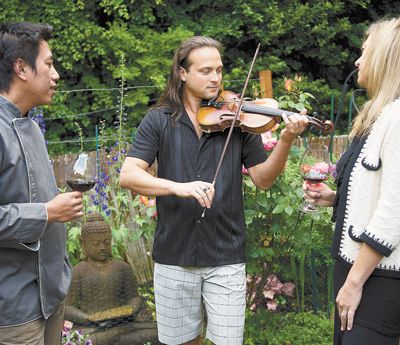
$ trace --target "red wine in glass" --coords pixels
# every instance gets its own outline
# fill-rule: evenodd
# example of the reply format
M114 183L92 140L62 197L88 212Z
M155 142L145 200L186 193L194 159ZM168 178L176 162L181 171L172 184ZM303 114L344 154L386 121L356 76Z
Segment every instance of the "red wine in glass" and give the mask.
M96 178L96 162L94 157L90 157L87 153L80 153L75 161L71 162L66 171L66 183L73 191L86 192L93 188L95 184Z
M67 179L66 182L67 184L73 191L86 192L93 188L95 184L95 181L86 180L82 179Z
M317 184L322 182L326 180L329 176L327 173L325 174L321 174L318 176L306 175L302 176L304 180L311 184Z
M301 160L300 165L300 170L302 178L310 184L316 185L326 180L329 176L330 168L330 164L327 146L319 144L310 144L304 153ZM305 201L300 205L300 211L307 213L317 213L321 211L320 207Z
M304 177L302 178L308 182L308 183L313 184L317 184L322 182L326 180L326 178L310 178Z

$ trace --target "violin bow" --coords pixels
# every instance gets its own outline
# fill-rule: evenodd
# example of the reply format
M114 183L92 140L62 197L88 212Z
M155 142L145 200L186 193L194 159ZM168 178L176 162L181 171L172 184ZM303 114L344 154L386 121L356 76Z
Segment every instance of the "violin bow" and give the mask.
M253 59L246 78L245 83L243 88L235 115L234 120L233 120L231 125L224 145L223 150L220 157L212 183L214 187L215 186L216 180L218 175L229 143L233 132L234 126L238 118L241 108L243 100L247 87L250 78L254 65L256 59L260 49L260 43L258 43ZM202 214L202 218L204 218L206 209L205 207Z

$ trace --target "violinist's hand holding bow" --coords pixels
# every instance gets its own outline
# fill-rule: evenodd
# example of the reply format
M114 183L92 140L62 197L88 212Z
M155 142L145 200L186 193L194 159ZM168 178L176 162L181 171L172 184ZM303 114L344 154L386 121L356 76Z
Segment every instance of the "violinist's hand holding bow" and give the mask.
M300 113L299 115L293 115L289 117L284 113L282 113L282 117L286 125L286 126L281 132L281 139L286 140L291 142L298 136L302 133L307 126L309 121L308 120L306 116L307 110L303 109Z
M177 183L174 189L175 195L179 197L188 197L195 198L199 203L203 207L210 208L214 197L215 191L213 184L211 183L200 181L192 181L194 182L182 183Z

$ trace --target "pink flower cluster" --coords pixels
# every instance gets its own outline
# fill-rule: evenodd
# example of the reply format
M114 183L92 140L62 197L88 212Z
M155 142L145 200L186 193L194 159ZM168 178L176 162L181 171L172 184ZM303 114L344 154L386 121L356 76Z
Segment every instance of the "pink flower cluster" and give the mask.
M275 274L270 274L267 278L266 282L262 290L262 298L257 297L256 289L262 281L260 276L256 277L255 283L252 277L247 275L247 281L248 285L252 285L256 288L250 293L250 310L255 311L259 305L265 305L268 309L272 311L276 311L278 307L278 303L276 299L278 295L293 297L294 293L295 285L291 282L282 283L279 279Z
M65 320L64 321L62 331L62 336L67 336L71 330L73 326L73 323L71 321Z
M64 345L93 345L92 340L88 339L88 335L84 334L82 330L78 330L72 331L73 323L67 320L64 320L62 331L62 335L61 344Z

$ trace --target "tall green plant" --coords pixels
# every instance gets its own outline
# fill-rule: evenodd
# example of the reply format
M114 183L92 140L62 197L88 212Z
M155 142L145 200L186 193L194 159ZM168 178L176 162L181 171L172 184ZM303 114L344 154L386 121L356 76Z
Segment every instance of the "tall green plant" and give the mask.
M331 238L330 214L326 209L322 214L303 215L298 208L301 203L303 194L302 185L303 181L300 174L299 165L303 149L296 147L292 147L284 172L278 178L274 185L268 191L262 191L255 187L248 176L244 176L245 196L245 214L246 218L249 260L247 265L248 273L254 278L249 281L255 281L256 275L259 283L250 289L251 294L262 294L260 287L265 285L268 276L273 273L280 275L287 281L294 281L296 285L296 308L303 311L308 307L306 292L307 288L310 284L306 270L306 264L312 250L322 253L323 261L321 265L325 265L329 257L328 249ZM294 85L286 83L285 95L281 99L281 107L288 107L295 110L312 107L308 101L314 97L302 90L302 79L296 76ZM263 267L261 274L259 267ZM264 144L267 149L268 142Z
M120 66L117 74L120 76L120 83L115 124L115 127L108 131L102 121L99 132L100 170L100 176L98 186L96 187L97 195L93 197L96 206L109 222L113 232L114 245L113 249L116 256L124 255L127 242L134 236L137 238L143 235L150 237L154 231L155 223L155 203L151 202L143 203L140 195L132 194L129 190L122 188L119 182L119 176L130 142L127 141L127 116L125 103L126 97L125 89L126 75L125 57L122 55L120 61ZM113 132L114 143L111 147L107 147L108 140L106 136ZM132 232L133 229L138 231Z

